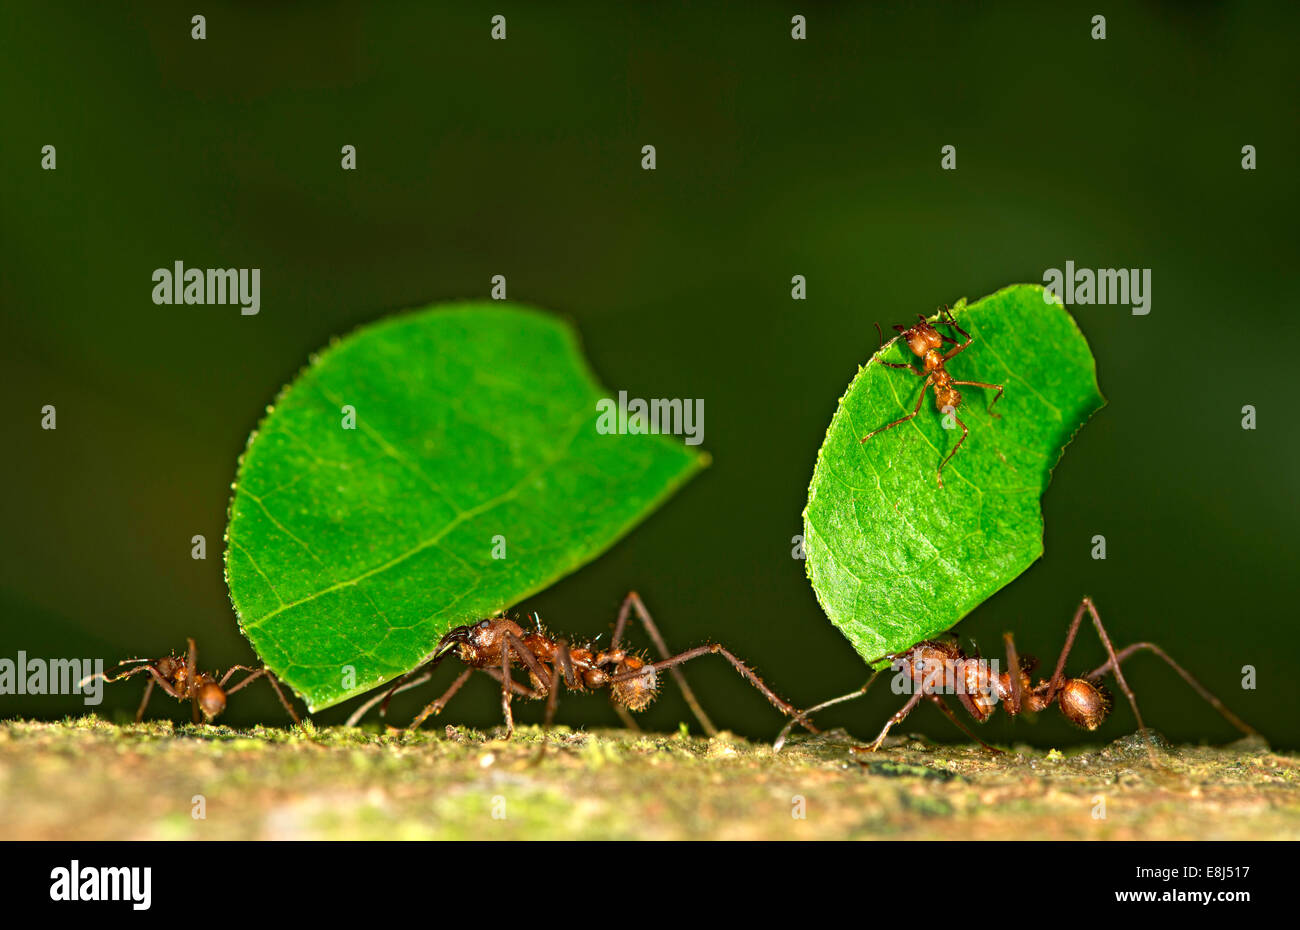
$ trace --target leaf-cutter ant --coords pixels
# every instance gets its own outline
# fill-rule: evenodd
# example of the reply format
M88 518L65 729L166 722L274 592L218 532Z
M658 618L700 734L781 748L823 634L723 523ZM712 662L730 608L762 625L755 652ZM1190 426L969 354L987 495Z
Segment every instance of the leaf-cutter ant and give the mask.
M200 715L208 723L225 710L228 696L240 690L258 678L265 678L271 685L284 708L296 724L301 724L300 718L284 695L272 673L265 667L258 669L240 665L233 666L218 680L207 674L197 670L195 640L187 638L188 650L186 656L170 655L155 659L132 659L121 662L117 667L134 666L119 674L111 675L97 673L82 680L82 686L97 677L110 684L142 673L148 673L150 677L135 717L137 724L142 720L155 684L176 700L191 702L193 723L200 723ZM238 670L251 673L228 689L226 683Z
M385 692L359 707L349 718L346 725L355 725L370 708L382 701L381 715L393 695L425 683L442 659L454 654L466 667L441 696L426 706L407 728L416 729L431 715L439 713L476 669L500 682L507 739L513 732L512 697L547 701L545 727L549 728L555 712L561 681L569 691L584 692L607 689L613 706L628 727L637 728L629 713L644 710L658 695L662 670L672 674L697 720L709 736L719 732L700 705L678 666L700 656L720 654L781 713L798 718L800 711L778 696L760 677L721 644L709 643L672 655L640 597L633 591L623 601L609 647L601 649L594 642L576 647L540 628L528 631L504 615L453 628L441 638L428 663L397 680ZM635 613L662 658L653 662L621 646L627 620ZM511 672L517 665L528 672L529 685L516 681ZM814 733L819 731L808 721L800 718L799 723Z
M948 640L926 640L901 653L888 654L869 664L892 659L893 667L909 679L914 692L904 706L890 718L871 745L855 751L876 752L890 731L924 700L932 701L958 728L993 753L1002 752L983 742L962 723L941 696L953 682L959 702L978 724L987 721L1000 701L1008 715L1015 716L1024 711L1037 712L1056 704L1067 721L1091 732L1101 725L1112 710L1112 697L1100 681L1103 675L1112 673L1133 710L1140 731L1147 730L1133 694L1122 672L1121 663L1140 650L1151 651L1170 665L1195 691L1235 727L1250 737L1261 734L1243 721L1160 648L1151 642L1137 642L1116 652L1091 599L1084 597L1074 616L1051 678L1031 684L1030 674L1037 666L1036 658L1018 655L1011 632L1004 635L1007 668L994 676L988 663L977 657L968 657L956 643ZM1108 656L1107 661L1083 677L1067 677L1064 672L1065 663L1085 614L1090 616ZM863 696L880 671L875 672L862 688L810 708L790 721L777 738L773 748L779 752L796 721L828 707Z
M991 411L1004 392L1004 385L964 380L955 380L946 369L946 363L971 345L974 340L954 319L946 305L940 313L947 318L943 322L954 327L965 339L964 344L942 333L922 315L918 315L919 322L908 329L899 324L893 327L901 336L912 353L923 360L924 372L907 363L891 363L879 358L880 364L893 368L906 370L924 379L919 397L912 412L870 433L861 439L862 443L917 416L922 406L927 389L934 387L935 408L946 415L951 414L963 433L954 447L940 463L937 474L938 486L943 489L942 471L964 442L968 434L968 427L955 413L963 399L955 385L971 386L995 390L996 394L988 408L990 415L996 418L1002 416ZM939 350L945 342L954 347L944 353ZM884 342L877 323L878 337Z

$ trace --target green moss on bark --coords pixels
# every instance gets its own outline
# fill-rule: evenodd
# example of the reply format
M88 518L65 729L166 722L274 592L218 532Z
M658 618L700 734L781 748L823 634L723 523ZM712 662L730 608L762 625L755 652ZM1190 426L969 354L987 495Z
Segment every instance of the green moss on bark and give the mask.
M1087 751L1047 752L1020 747L1012 754L994 757L973 746L939 746L905 738L871 756L854 755L843 732L792 741L781 753L725 734L713 739L616 731L553 730L540 760L541 732L523 727L509 743L495 735L451 727L414 733L340 728L303 730L176 726L166 721L122 726L88 717L60 722L0 722L0 836L7 839L586 838L844 839L897 838L1300 839L1300 759L1245 742L1226 747L1162 747L1154 768L1136 737ZM191 816L200 794L207 811L204 820Z

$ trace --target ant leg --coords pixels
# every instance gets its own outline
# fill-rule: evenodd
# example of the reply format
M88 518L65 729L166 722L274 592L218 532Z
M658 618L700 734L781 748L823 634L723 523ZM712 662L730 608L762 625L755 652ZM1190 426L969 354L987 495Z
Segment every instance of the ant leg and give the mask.
M757 689L766 697L771 704L787 716L797 718L800 724L813 733L821 732L794 707L782 699L755 673L747 667L744 663L718 643L708 643L634 671L612 676L608 681L615 682L645 675L646 667L657 671L679 665L694 658L710 654L721 654Z
M529 700L541 700L547 696L547 692L543 690L537 690L510 679L510 686L514 694ZM500 671L494 668L484 668L480 670L498 684L502 683Z
M945 322L949 325L953 326L966 339L965 343L957 344L955 339L948 338L944 341L955 343L955 347L943 356L945 361L955 356L973 343L973 337L956 321L949 308L945 306L940 313L941 318L946 316L946 320L941 319L941 322Z
M439 714L458 691L473 672L473 668L466 668L438 698L426 705L406 729L418 729L428 716ZM421 680L417 680L406 687L414 687L424 682Z
M188 648L188 670L186 680L186 689L191 701L193 723L197 725L200 721L200 713L198 701L198 693L193 683L194 679L197 674L196 645L193 638L187 638Z
M1001 414L994 413L992 409L1003 394L1005 385L973 381L954 381L953 384L973 386L989 389L995 389L997 393L986 409L990 416L1001 419Z
M284 695L276 677L268 671L266 674L266 679L273 689L286 711L297 726L301 726L302 722L298 715Z
M302 721L283 693L274 675L265 667L255 670L245 666L233 666L222 678L220 683L223 687L226 681L236 670L244 670L252 673L225 692L227 696L238 691L256 679L264 677L272 687L284 708L296 725L301 726Z
M143 697L135 716L135 722L140 723L142 719L154 687L155 681L151 678L147 682Z
M558 702L558 695L560 682L562 675L567 676L568 670L562 667L569 665L567 650L567 644L561 639L557 644L562 652L563 657L562 662L555 663L552 667L543 726L543 746L547 731L551 728Z
M864 686L852 692L828 700L809 708L790 720L780 732L773 745L773 752L780 751L794 726L813 714L831 706L864 696L874 680L881 672L875 671Z
M135 722L140 723L150 698L155 683L160 684L170 696L182 698L171 686L152 666L147 664L140 664L119 675L111 676L100 673L94 673L85 677L78 682L78 689L85 687L97 677L107 683L112 683L129 678L135 675L147 672L151 677L147 683L143 698L136 713ZM149 660L140 659L119 663L119 667L130 662L148 662Z
M620 704L612 702L612 706L627 730L640 733L641 729L631 713L627 708Z
M942 489L944 486L942 479L942 472L947 463L952 459L966 439L968 434L968 427L953 411L953 415L956 422L962 429L962 436L947 457L942 461L937 474L938 486Z
M373 697L358 707L345 722L345 726L356 726L366 713L381 702L386 700L395 693L415 688L428 682L432 677L432 673L426 673L399 688L392 688ZM409 675L398 679L399 685Z
M1099 636L1106 650L1109 660L1107 664L1113 667L1116 680L1129 702L1134 713L1140 730L1147 729L1138 709L1135 697L1123 675L1113 646L1091 599L1085 595L1077 609L1068 632L1066 642L1057 663L1046 697L1049 705L1063 686L1065 679L1063 668L1085 612L1090 614Z
M950 720L956 726L969 737L980 744L983 748L996 754L1004 754L1002 750L996 748L986 743L966 726L960 720L939 694L929 694L928 696Z
M567 642L562 639L557 640L559 656L559 662L553 665L550 682L550 689L544 721L544 733L551 727L558 700L559 684L562 676L566 687L570 690L583 690L582 686L577 677L573 667Z
M393 696L430 680L433 673L451 651L450 645L444 647L446 637L435 650L434 657L424 665L416 668L395 680L381 699L380 716L385 716L390 702ZM350 717L347 725L353 725L375 703L372 701L367 703ZM418 680L412 681L421 671L425 672Z
M233 665L227 671L219 680L218 684L224 688L226 683L233 674L238 671L245 671L251 673L257 673L259 670L247 666L237 665ZM226 689L227 694L232 692L243 686L242 682L234 688ZM252 680L251 678L244 681ZM265 671L265 668L260 671Z
M503 650L504 655L508 657L512 651L536 678L537 683L544 683L549 680L550 674L532 651L514 634L507 631L504 635L509 648Z
M120 674L114 675L98 672L93 673L82 678L78 683L78 688L83 688L96 678L102 679L106 683L114 683L145 671L150 667L149 663L156 660L141 659L126 659L114 665L114 670L126 665L132 665L136 666Z
M1139 650L1145 649L1155 653L1167 663L1205 700L1221 714L1232 725L1247 735L1260 736L1259 732L1232 713L1225 705L1161 649L1153 643L1140 642L1131 645L1118 652L1113 659L1115 663L1121 662ZM1108 661L1085 677L1089 679L1099 678L1114 667L1111 660Z
M513 734L514 727L511 700L514 690L514 683L510 673L513 665L512 655L516 657L534 674L535 682L544 687L549 676L535 655L518 637L507 631L504 636L506 643L502 651L501 669L502 681L502 703L506 726L506 740L510 739Z
M380 716L386 716L387 710L393 696L430 680L434 670L441 661L441 655L423 667L425 674L413 681L414 676L421 671L419 667L396 679L381 699ZM373 703L367 703L366 710Z
M927 377L914 410L909 414L883 427L876 429L860 440L861 443L864 443L876 435L885 431L893 428L913 418L918 414L925 397L927 389L932 385L932 378Z
M1003 635L1006 648L1007 666L1011 688L1011 696L1010 703L1006 710L1009 715L1013 716L1018 715L1023 705L1023 698L1020 661L1014 642L1012 634L1008 632Z
M502 705L506 728L506 740L510 739L513 733L513 719L511 707L512 681L511 674L510 647L508 643L502 650L501 674L502 678Z
M473 670L472 668L465 668L442 695L427 705L407 727L408 730L418 729L428 716L439 714L470 676Z
M874 752L878 750L892 727L904 720L926 695L925 690L918 690L899 711L894 714L887 722L877 737L870 746L857 751L865 751Z
M547 702L543 725L542 738L538 751L531 764L539 764L545 753L550 729L552 725L558 701L559 686L562 674L567 687L575 689L576 681L567 644L562 638L557 643L559 654L559 661L552 664Z
M631 591L625 598L620 608L611 645L611 652L619 649L624 629L630 612L634 610L663 661L672 657L665 641L639 595L636 591ZM683 672L675 667L670 667L670 672L693 714L708 736L714 736L719 732L702 707L689 685ZM619 717L626 715L625 723L632 718L624 708ZM632 725L633 729L639 729L633 720ZM620 709L620 705L615 704L616 709Z

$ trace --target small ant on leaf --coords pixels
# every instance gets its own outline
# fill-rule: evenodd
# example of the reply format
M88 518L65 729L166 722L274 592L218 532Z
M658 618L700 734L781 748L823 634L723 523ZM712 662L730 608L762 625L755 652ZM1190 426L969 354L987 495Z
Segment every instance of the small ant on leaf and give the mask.
M549 728L556 708L561 680L569 691L586 692L607 688L613 706L628 727L637 729L630 712L642 711L657 697L660 684L659 673L666 670L673 676L698 722L710 736L719 732L700 705L678 666L692 659L711 654L720 654L782 713L799 718L799 711L774 693L760 677L720 644L709 643L672 655L639 596L633 591L623 600L609 648L599 649L594 642L578 648L540 628L529 632L504 615L453 628L442 637L427 664L398 679L385 693L369 700L350 716L346 725L355 725L370 708L382 701L381 715L393 695L429 681L433 669L450 654L467 666L442 695L425 707L407 728L416 729L431 715L439 713L476 669L500 682L507 739L513 732L512 697L547 701L544 727ZM632 611L641 622L662 658L653 663L621 646L625 626ZM517 665L528 672L529 685L516 681L511 673ZM818 732L808 720L797 721L813 733Z
M296 724L301 724L301 720L282 692L276 679L266 666L258 669L240 665L233 666L218 680L207 674L197 671L195 641L189 637L187 655L182 657L174 654L157 659L130 659L119 663L118 667L129 665L134 666L118 674L110 676L103 673L96 673L82 680L82 687L98 676L108 684L143 673L151 675L135 717L135 722L141 722L156 683L169 695L181 701L190 700L192 707L193 723L200 723L200 714L206 722L210 722L225 710L228 696L238 691L256 679L264 677L271 684L282 705ZM225 687L228 680L237 670L251 673L230 688Z
M942 471L964 442L968 434L968 427L955 413L962 400L962 396L955 386L962 385L997 390L987 410L992 417L1001 419L1001 415L991 411L1004 392L1004 385L976 381L956 380L946 371L946 363L973 343L973 337L956 322L946 305L941 311L945 323L954 327L965 339L964 344L942 333L923 316L918 314L919 322L908 329L899 324L893 327L901 336L912 353L923 360L924 371L917 370L911 364L886 362L878 357L880 364L893 368L906 370L924 379L916 405L911 413L871 432L860 440L862 444L881 433L917 417L928 389L933 386L936 409L945 414L951 414L962 431L962 436L948 455L942 460L937 473L938 486L943 489ZM878 337L881 343L877 355L884 349L883 336L877 323ZM944 354L939 351L945 342L955 346Z
M936 705L956 726L990 752L999 753L964 726L942 697L946 682L955 683L958 700L978 724L987 721L1000 701L1008 715L1040 711L1056 704L1067 721L1091 732L1101 725L1112 710L1112 697L1099 681L1104 674L1113 674L1133 710L1140 731L1147 730L1132 691L1123 675L1120 664L1139 650L1151 651L1170 665L1195 691L1235 727L1248 736L1260 736L1160 648L1151 642L1137 642L1116 652L1091 599L1084 597L1074 616L1051 678L1031 685L1030 673L1038 666L1033 656L1018 656L1011 632L1004 635L1007 667L994 677L988 664L978 657L970 658L954 641L926 640L901 653L888 654L868 664L891 659L895 669L912 679L913 694L900 710L891 717L871 745L854 751L877 751L892 728L903 720L926 698ZM1085 614L1090 615L1109 660L1083 677L1066 677L1063 668ZM802 718L836 704L863 696L880 672L875 672L862 688L812 707L794 718L781 732L773 747L779 752L794 725Z

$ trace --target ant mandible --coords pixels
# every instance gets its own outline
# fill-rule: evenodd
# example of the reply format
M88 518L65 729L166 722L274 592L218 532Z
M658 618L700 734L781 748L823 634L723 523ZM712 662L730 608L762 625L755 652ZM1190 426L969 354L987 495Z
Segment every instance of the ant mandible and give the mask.
M109 684L143 673L151 675L135 717L135 722L141 722L155 684L176 700L191 702L194 724L200 723L200 715L209 723L225 709L228 696L238 691L256 679L264 677L271 685L283 706L296 724L301 724L301 720L284 695L272 673L265 667L258 669L240 665L233 666L218 680L207 674L197 670L195 640L187 638L188 650L186 656L170 655L155 659L132 659L121 662L118 667L130 665L134 667L111 677L101 672L88 676L81 682L83 686L98 676ZM251 673L229 689L225 687L228 680L237 670Z
M511 698L547 699L544 727L549 728L556 708L561 680L569 691L584 692L608 688L612 704L628 727L637 728L629 713L644 710L658 695L660 671L667 670L672 674L697 720L710 736L719 732L702 708L678 666L702 655L720 654L775 707L789 717L801 716L796 708L778 696L755 672L719 643L709 643L672 655L638 593L630 592L621 606L609 648L600 650L593 643L577 648L537 627L529 632L507 617L496 617L453 628L439 641L428 664L398 679L385 693L360 706L349 718L346 725L355 725L370 708L382 701L381 715L394 694L417 686L431 679L433 669L448 655L455 655L466 667L441 696L426 706L407 728L416 729L431 715L439 713L475 670L483 671L501 684L503 712L508 739L514 730ZM662 659L653 663L621 646L626 623L633 611L645 628ZM511 671L517 666L528 671L529 686L514 680ZM819 732L808 720L798 721L811 732Z
M927 389L933 386L936 409L946 414L951 413L962 430L962 436L948 455L942 460L937 473L938 486L943 489L942 471L964 442L968 434L968 427L955 413L962 400L962 396L955 386L959 385L993 389L998 392L988 406L989 415L1000 419L1001 415L991 411L1002 395L1005 386L983 382L953 379L945 368L947 362L972 344L974 338L956 322L946 305L941 311L948 325L952 326L967 340L963 343L942 333L922 315L918 315L919 322L908 329L899 324L893 327L901 336L912 353L923 360L924 371L919 371L910 364L879 361L887 367L906 370L925 379L915 407L911 413L870 433L859 441L863 444L873 437L916 417L921 409ZM939 351L945 342L955 346L944 354ZM877 323L878 336L883 344L883 338Z
M1031 685L1030 674L1038 665L1032 656L1019 656L1011 633L1004 634L1008 668L994 676L983 659L969 657L953 641L925 640L903 653L888 654L875 661L892 660L894 668L910 678L915 692L901 709L890 718L871 745L857 751L877 751L892 727L901 722L925 698L934 703L956 726L990 752L1001 753L981 740L963 725L939 693L947 682L955 683L958 700L978 724L987 721L1000 701L1008 715L1015 716L1024 711L1037 712L1056 704L1067 721L1090 732L1100 726L1111 712L1112 697L1099 681L1104 674L1111 673L1128 700L1141 732L1146 729L1134 695L1121 670L1121 663L1139 650L1151 651L1170 665L1195 691L1235 727L1250 737L1260 734L1230 711L1227 707L1159 647L1151 642L1137 642L1116 652L1091 599L1084 597L1074 616L1051 679ZM1064 666L1085 614L1090 616L1108 656L1106 662L1083 677L1065 677ZM795 722L830 706L863 696L879 672L875 673L861 689L816 705L797 716L782 731L773 747L780 750Z

